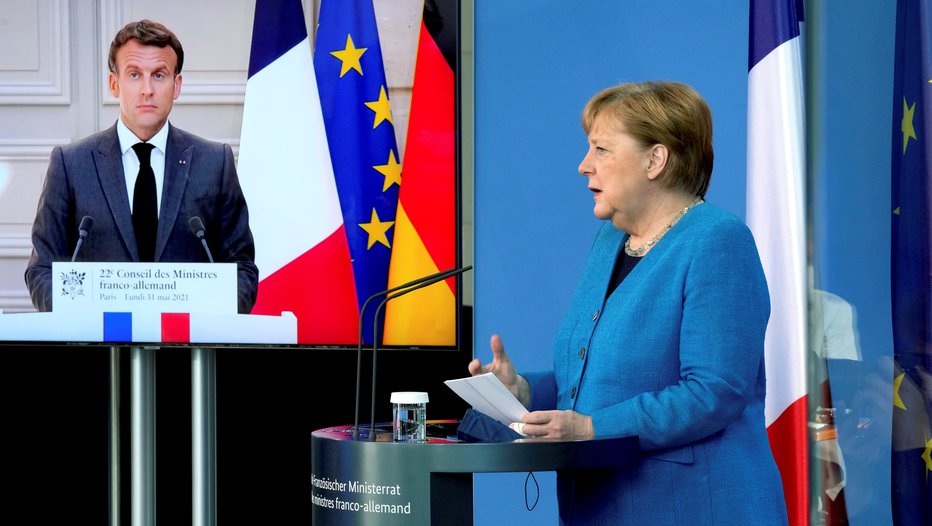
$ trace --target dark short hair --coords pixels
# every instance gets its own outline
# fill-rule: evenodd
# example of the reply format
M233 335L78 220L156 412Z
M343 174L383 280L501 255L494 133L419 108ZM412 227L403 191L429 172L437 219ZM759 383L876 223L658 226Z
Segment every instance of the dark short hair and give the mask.
M112 42L109 50L108 59L109 71L117 73L116 62L117 50L130 40L135 39L141 44L159 47L172 47L177 57L177 62L174 74L180 74L183 65L184 53L181 43L175 34L164 25L147 19L128 23L117 33Z
M611 118L644 147L662 143L671 152L667 164L659 179L669 188L686 191L692 195L704 196L709 186L714 160L711 111L702 96L688 85L677 82L651 81L635 83L626 83L601 90L588 102L582 114L582 126L587 135L595 119L602 114Z

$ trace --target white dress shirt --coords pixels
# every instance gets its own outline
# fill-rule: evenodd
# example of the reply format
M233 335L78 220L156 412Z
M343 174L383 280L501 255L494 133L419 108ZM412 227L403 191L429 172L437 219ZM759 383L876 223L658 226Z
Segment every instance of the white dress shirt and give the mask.
M150 162L155 177L157 201L157 211L160 212L165 166L165 158L168 130L168 122L148 141L142 141L123 123L122 119L118 119L117 127L118 137L122 154L122 160L131 214L132 212L135 184L139 169L140 163L132 147L138 142L147 142L154 146L150 158Z

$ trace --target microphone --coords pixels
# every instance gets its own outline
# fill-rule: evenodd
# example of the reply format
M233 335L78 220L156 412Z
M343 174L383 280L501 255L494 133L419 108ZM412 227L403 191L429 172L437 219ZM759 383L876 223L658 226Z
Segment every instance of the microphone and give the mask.
M361 367L361 360L363 336L363 327L364 313L369 303L375 298L401 290L420 285L430 280L440 280L457 275L472 268L472 266L459 269L450 269L416 279L395 287L385 290L376 293L367 298L360 310L358 333L356 386L354 433L354 440L358 439L360 405ZM378 319L376 315L376 324Z
M80 249L84 241L93 225L94 221L93 217L86 215L82 217L78 229L79 237L77 241L76 246L71 259L71 262L75 262Z
M436 278L445 279L473 268L471 266L461 269L451 269L419 278L389 289L378 292L367 298L360 310L358 332L357 361L356 389L355 404L354 440L358 439L360 405L361 367L361 360L363 337L363 327L364 313L370 301L378 297L411 287L416 286Z
M374 317L371 398L370 440L375 440L374 425L375 416L376 380L376 353L378 346L378 328L380 311L388 301L463 273L474 268L469 265L462 268L455 268L422 277L412 281L375 294L369 297L364 304L360 314L359 345L357 361L357 384L356 411L354 429L354 439L358 439L359 401L360 379L360 361L362 341L362 324L363 320L362 313L370 300L383 295L387 296L378 306Z
M202 220L199 216L192 216L188 222L189 228L193 235L199 239L208 257L210 263L214 263L213 257L205 239L205 227Z

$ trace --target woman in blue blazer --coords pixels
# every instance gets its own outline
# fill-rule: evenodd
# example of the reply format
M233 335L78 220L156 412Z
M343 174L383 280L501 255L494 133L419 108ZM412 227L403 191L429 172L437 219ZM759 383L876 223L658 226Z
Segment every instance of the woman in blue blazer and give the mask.
M780 478L769 446L764 419L765 377L763 344L770 307L767 286L753 237L742 220L704 201L713 165L711 113L703 98L690 87L680 83L652 82L625 84L606 89L591 98L581 117L590 147L579 168L593 194L595 216L606 221L597 236L568 311L556 336L553 371L518 375L498 336L492 336L493 361L483 366L478 359L468 365L472 375L493 371L531 411L523 420L521 431L529 436L566 439L637 435L642 453L638 462L626 469L557 474L561 524L787 524L787 519Z

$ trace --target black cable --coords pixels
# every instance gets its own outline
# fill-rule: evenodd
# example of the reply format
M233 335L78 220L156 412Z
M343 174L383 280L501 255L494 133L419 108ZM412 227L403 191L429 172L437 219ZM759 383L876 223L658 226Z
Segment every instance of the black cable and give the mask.
M540 496L540 492L539 485L533 472L528 472L525 482L525 486L524 490L525 496L525 504L528 511L533 511L539 501ZM528 481L533 480L536 493L535 499L533 504L529 504L528 495Z

